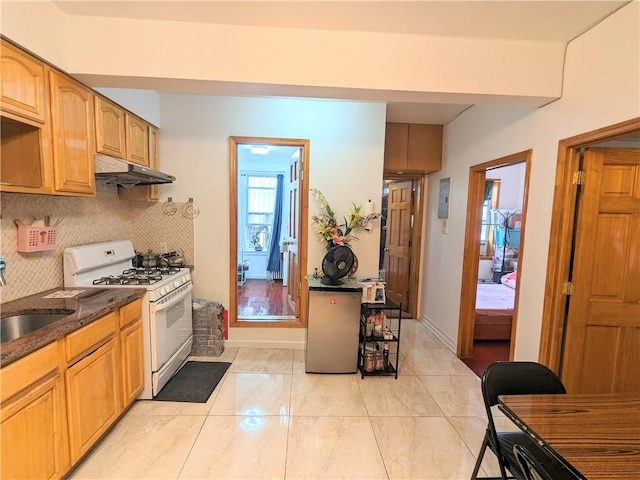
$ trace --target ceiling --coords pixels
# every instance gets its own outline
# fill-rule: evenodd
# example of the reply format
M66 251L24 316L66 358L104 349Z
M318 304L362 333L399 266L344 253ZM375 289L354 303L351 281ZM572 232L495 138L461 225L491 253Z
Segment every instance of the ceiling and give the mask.
M606 1L596 0L562 1L546 0L523 1L499 0L381 1L351 0L307 1L303 0L275 1L212 1L208 0L180 1L147 0L139 1L76 1L54 1L62 10L71 15L81 15L235 25L341 31L374 32L401 34L502 39L506 40L568 43L629 2L625 0ZM472 105L466 103L387 102L387 117L389 121L417 123L446 124Z

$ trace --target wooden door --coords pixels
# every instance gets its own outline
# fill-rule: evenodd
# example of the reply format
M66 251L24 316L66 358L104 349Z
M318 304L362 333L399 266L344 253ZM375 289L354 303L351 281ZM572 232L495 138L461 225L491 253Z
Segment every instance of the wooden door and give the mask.
M14 402L4 404L2 408L2 423L0 429L1 441L1 479L59 479L66 470L67 447L64 420L64 385L59 374L33 389L25 396Z
M50 71L50 77L53 144L54 183L56 191L78 194L93 195L95 191L94 162L95 145L94 140L94 124L93 93L87 88L65 76L55 71Z
M408 299L410 269L411 247L412 185L412 180L402 182L394 182L389 184L387 215L386 258L385 273L385 280L387 284L387 296L390 301L398 305L408 306Z
M121 411L121 401L118 382L119 378L119 361L116 351L116 340L111 340L104 345L69 368L66 373L66 382L71 462L75 463L92 446L117 418Z
M301 150L300 155L292 157L289 164L289 205L288 248L287 252L288 258L288 292L287 299L290 307L296 317L300 316L300 305L301 283L298 250L300 199L299 191L301 186L300 183L300 160L303 156Z
M580 393L640 392L640 151L636 149L609 149L593 148L586 150L584 158L585 180L579 198L573 268L571 275L574 293L569 297L569 304L561 376L569 392Z
M99 96L95 96L95 117L96 139L96 152L124 159L126 155L125 132L125 114L124 110L113 103Z

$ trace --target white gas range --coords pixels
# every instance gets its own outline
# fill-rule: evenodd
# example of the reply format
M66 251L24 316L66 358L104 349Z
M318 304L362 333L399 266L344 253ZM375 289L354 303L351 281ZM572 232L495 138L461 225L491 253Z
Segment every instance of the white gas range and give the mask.
M142 299L142 308L145 386L138 399L150 399L156 396L181 365L190 353L193 339L191 293L193 289L189 269L185 268L134 268L131 261L136 255L131 241L113 241L66 248L63 255L64 287L102 288L145 288L146 292Z

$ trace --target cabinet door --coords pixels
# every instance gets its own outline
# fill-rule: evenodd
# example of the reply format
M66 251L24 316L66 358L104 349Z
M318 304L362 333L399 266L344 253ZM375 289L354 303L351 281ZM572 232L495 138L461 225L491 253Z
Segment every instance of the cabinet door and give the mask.
M153 201L157 202L159 199L159 189L158 185L151 185L147 186L142 186L119 189L119 197L124 200L143 201L148 202ZM158 169L158 129L151 125L148 126L149 154L149 168Z
M96 152L124 159L126 156L125 131L125 114L124 110L113 103L103 98L95 95L95 117L96 139Z
M428 174L441 170L442 142L443 127L438 125L408 124L408 131L407 171L413 171Z
M408 124L392 123L386 123L384 158L384 170L396 173L407 171L408 134Z
M69 430L69 439L71 462L75 463L99 438L112 424L116 420L122 409L119 387L119 376L118 372L119 364L115 340L111 340L104 345L69 368L66 373L66 383Z
M139 118L127 113L126 116L126 122L127 134L126 138L127 148L127 160L134 163L146 166L149 166L148 145L148 140L147 123Z
M51 69L50 76L53 146L54 186L56 191L77 194L91 195L95 194L94 164L94 129L93 94L89 89L67 77Z
M61 375L56 375L33 389L26 395L16 401L3 404L2 408L0 432L1 438L1 474L3 479L50 479L59 478L65 473L68 463L68 445L66 439L66 430L64 408L64 387Z
M123 406L126 407L131 404L142 390L144 386L143 361L142 324L141 320L139 320L122 329L120 336L121 358L122 388L122 392Z
M0 88L0 105L3 113L9 113L21 118L44 124L46 120L47 113L45 68L43 63L5 41L0 42L1 49Z

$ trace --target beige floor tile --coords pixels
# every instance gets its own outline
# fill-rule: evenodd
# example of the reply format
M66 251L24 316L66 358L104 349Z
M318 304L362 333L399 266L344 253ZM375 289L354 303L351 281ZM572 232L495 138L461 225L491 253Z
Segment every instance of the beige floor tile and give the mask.
M469 480L475 462L475 458L453 428L446 418L438 417L373 417L371 421L389 478L403 480L411 479L430 480L457 479Z
M293 373L305 373L305 350L301 350L297 349L298 350L294 350Z
M359 384L369 416L444 416L441 410L428 392L426 388L417 376L399 376L397 380L393 377L364 377Z
M364 402L358 383L358 378L356 374L340 375L306 374L294 374L292 382L291 405L291 415L300 416L366 416L367 413Z
M480 382L478 378L474 376L421 376L420 379L424 384L431 395L446 416L474 416L481 417L486 416L481 390Z
M220 383L214 391L206 403L171 402L147 400L139 400L135 402L128 414L134 416L165 416L169 415L174 416L206 416L210 409L220 387Z
M238 347L225 347L225 349L221 355L216 357L194 356L190 356L187 360L200 361L228 362L233 362L238 350Z
M206 418L202 416L140 416L126 415L72 474L71 479L176 479Z
M476 458L480 450L484 436L487 424L486 416L481 417L450 417L449 421ZM494 454L488 449L484 456L481 468L485 475L492 476L500 476L500 472L497 460ZM516 431L518 427L506 418L494 418L495 423L498 431Z
M251 373L228 373L222 385L218 387L220 391L215 399L209 412L210 415L288 415L291 392L291 374Z
M270 373L292 373L293 359L293 350L289 349L253 348L239 348L232 364L229 369L229 372L247 372Z
M398 376L415 376L416 374L414 370L411 367L408 360L406 355L402 352L402 343L401 345L399 359L399 365Z
M404 349L404 352L411 367L417 375L467 375L477 378L473 372L453 353L447 349L433 349ZM401 351L403 351L402 344L401 345Z
M423 325L417 321L411 320L407 322L403 321L401 333L401 351L404 349L440 349L447 348L440 340Z
M387 479L386 473L369 419L365 417L292 417L289 431L286 470L286 479Z
M287 443L288 417L270 416L208 416L180 475L179 479L284 479L285 462Z

